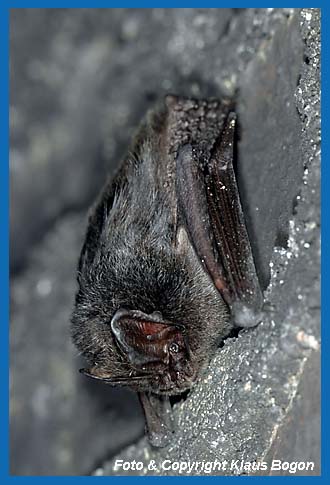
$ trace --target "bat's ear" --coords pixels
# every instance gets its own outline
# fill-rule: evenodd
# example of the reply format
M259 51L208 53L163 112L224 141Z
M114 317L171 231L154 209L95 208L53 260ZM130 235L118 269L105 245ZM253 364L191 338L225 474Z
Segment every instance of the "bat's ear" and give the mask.
M95 379L108 381L112 378L111 374L107 371L101 368L95 367L93 367L89 369L84 368L80 369L79 372L88 377L94 378Z
M168 365L171 357L177 360L185 357L188 353L188 348L185 341L184 334L184 330L182 326L163 320L160 314L154 313L149 315L139 311L130 311L121 309L116 312L111 322L111 328L119 347L133 365L141 365L155 363L161 363Z
M133 376L115 375L111 372L105 369L95 366L89 369L83 368L78 371L86 376L103 382L109 384L113 386L130 386L134 385L138 386L142 384L145 388L145 383L148 378L148 375L137 375Z

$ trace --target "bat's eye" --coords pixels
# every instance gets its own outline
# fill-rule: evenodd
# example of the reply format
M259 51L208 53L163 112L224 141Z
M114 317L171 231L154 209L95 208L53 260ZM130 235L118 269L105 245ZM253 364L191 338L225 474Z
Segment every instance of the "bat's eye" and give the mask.
M178 353L179 349L179 345L175 342L173 342L169 347L169 351L172 353Z

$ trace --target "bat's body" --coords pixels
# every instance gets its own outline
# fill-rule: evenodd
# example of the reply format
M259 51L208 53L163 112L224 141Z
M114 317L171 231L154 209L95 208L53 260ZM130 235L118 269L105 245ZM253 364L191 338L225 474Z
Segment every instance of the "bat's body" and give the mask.
M257 279L232 166L235 117L230 101L196 100L168 96L164 107L151 113L137 136L131 152L123 163L116 177L107 184L91 214L79 265L79 289L72 321L73 338L78 348L93 365L85 374L104 380L114 385L127 385L139 392L146 416L149 435L154 445L165 445L170 434L166 408L167 396L177 394L189 389L205 367L217 345L230 331L233 324L246 325L258 323L262 298Z

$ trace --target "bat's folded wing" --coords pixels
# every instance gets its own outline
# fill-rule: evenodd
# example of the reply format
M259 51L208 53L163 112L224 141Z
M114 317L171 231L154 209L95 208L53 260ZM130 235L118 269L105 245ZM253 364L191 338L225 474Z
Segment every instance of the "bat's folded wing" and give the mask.
M191 242L204 267L210 276L214 284L229 307L231 312L233 323L238 326L252 326L258 324L262 317L261 309L263 301L242 209L233 166L233 155L235 124L236 118L234 113L230 112L227 117L223 129L215 143L209 160L200 160L192 144L188 144L180 149L177 159L177 192L180 210L185 225Z

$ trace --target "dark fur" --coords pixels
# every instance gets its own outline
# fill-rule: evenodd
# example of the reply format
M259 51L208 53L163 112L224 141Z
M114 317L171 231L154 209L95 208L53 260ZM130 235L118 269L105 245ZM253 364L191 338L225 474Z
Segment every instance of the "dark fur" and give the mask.
M145 313L160 312L165 320L185 326L194 376L187 378L185 383L172 382L165 391L154 378L131 387L141 391L150 390L157 393L175 394L189 387L207 363L215 347L229 332L231 328L228 309L193 249L179 214L175 185L175 155L181 144L193 141L207 152L211 148L222 121L220 108L211 101L176 100L169 98L167 107L158 109L148 115L147 120L138 133L130 153L123 163L117 176L107 184L99 200L91 213L85 241L80 259L78 279L79 285L72 321L72 337L77 347L93 366L105 369L113 376L135 376L137 371L119 350L111 330L110 322L117 309L139 310ZM208 124L209 132L205 131L201 122L212 109L216 114ZM186 129L185 120L190 117L189 110L193 111L196 120Z

